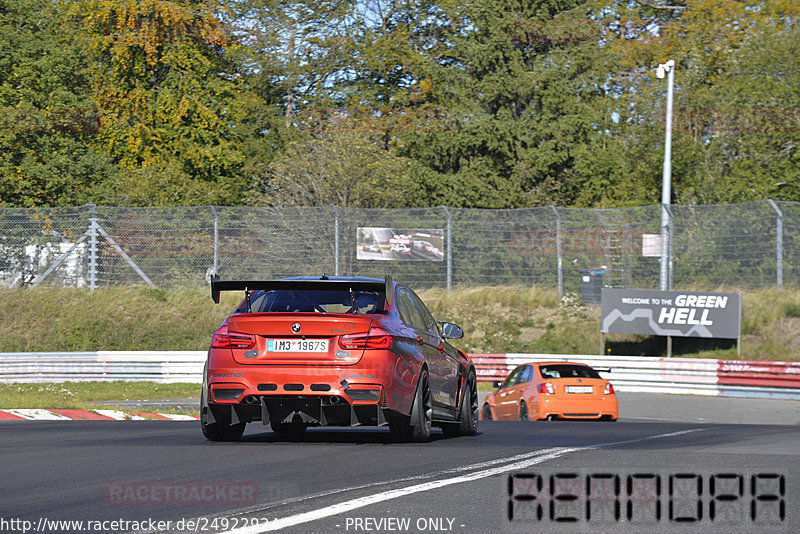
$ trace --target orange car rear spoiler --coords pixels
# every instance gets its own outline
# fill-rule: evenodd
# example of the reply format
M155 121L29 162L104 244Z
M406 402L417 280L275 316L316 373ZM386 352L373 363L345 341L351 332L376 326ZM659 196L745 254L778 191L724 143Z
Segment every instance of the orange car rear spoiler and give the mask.
M221 291L232 291L241 290L248 292L255 290L345 290L377 292L385 292L387 303L391 303L392 285L391 277L387 276L385 281L349 280L332 280L325 278L317 279L273 280L269 281L259 280L221 280L216 277L211 277L211 295L214 302L219 303Z

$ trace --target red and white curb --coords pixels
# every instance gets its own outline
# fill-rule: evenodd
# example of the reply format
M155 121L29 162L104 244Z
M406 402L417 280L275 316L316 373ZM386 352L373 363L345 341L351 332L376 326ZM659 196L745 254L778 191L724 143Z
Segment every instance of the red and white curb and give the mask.
M0 421L7 420L62 420L66 421L87 420L156 420L189 421L198 420L199 416L149 412L138 412L102 409L93 410L73 409L2 409L0 413Z

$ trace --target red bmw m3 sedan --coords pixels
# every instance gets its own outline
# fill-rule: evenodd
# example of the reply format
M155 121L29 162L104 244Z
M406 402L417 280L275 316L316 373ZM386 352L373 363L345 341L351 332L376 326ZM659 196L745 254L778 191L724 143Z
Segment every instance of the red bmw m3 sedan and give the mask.
M205 368L201 404L201 423L204 436L213 441L232 441L240 439L248 421L269 424L274 432L299 433L311 426L387 425L396 442L428 441L432 427L440 427L446 436L475 435L478 422L478 399L475 370L470 358L447 341L464 336L461 328L453 323L437 322L413 290L394 281L359 277L305 277L268 281L226 281L215 278L211 281L212 299L218 303L220 291L244 291L244 300L214 333Z

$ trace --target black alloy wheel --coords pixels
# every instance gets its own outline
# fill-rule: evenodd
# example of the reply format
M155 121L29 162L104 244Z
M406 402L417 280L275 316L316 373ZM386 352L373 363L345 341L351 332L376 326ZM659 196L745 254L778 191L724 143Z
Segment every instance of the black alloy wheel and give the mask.
M395 418L389 421L390 431L394 440L400 442L426 442L431 436L432 412L431 395L428 374L427 370L423 369L420 374L410 416Z
M459 419L457 423L449 423L442 426L443 433L447 436L463 436L474 435L477 431L479 411L478 396L475 374L471 371L467 380L459 414Z

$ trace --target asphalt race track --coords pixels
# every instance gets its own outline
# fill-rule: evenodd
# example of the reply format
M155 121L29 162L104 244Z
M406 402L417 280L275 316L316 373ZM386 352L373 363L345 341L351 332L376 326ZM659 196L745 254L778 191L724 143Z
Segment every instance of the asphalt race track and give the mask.
M800 533L800 427L793 418L800 403L733 399L679 398L706 416L667 421L669 412L653 417L637 412L636 406L665 405L665 396L630 397L622 405L628 415L616 423L584 422L481 422L478 436L446 439L438 432L428 444L391 444L388 429L362 428L327 430L313 429L296 438L274 434L265 426L249 424L242 443L214 443L203 440L198 422L130 421L3 421L0 425L0 532L117 532L122 531L191 532L463 532L641 532ZM719 409L740 412L739 405L774 412L777 406L791 415L759 418L759 424L707 421ZM82 525L57 524L53 521L85 521Z

